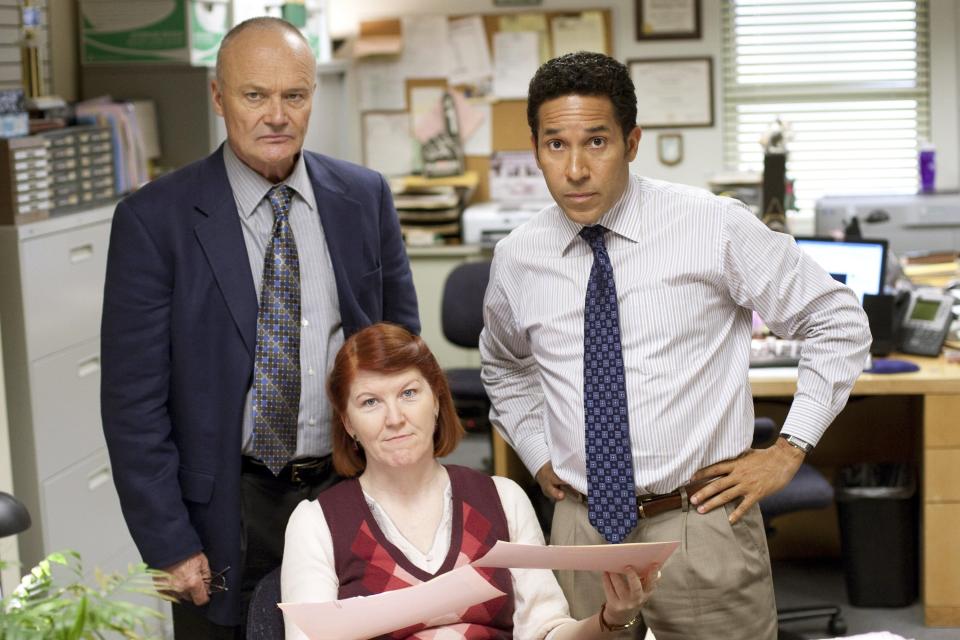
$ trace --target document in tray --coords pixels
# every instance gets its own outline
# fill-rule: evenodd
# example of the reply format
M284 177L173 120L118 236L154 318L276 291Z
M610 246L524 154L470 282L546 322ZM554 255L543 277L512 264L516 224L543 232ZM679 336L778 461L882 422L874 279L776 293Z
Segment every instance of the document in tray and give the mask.
M436 618L461 611L505 594L493 586L468 564L420 584L369 596L319 603L279 603L280 607L291 621L299 627L310 640L363 640L423 623L433 626L430 621Z
M621 572L628 566L641 570L655 563L661 567L679 545L679 542L614 544L608 545L566 546L545 546L520 544L498 541L488 553L471 564L476 567L499 568L536 568L560 570L579 570Z

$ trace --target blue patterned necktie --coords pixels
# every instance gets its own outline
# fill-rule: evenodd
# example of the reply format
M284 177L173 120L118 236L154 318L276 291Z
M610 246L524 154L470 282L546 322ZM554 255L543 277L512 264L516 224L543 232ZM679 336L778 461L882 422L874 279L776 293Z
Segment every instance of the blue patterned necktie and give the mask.
M594 258L587 286L584 317L584 407L589 521L610 543L621 543L637 524L637 510L628 419L628 412L617 297L612 265L604 243L605 228L599 225L582 228L580 234L590 245Z
M258 316L253 391L253 452L276 476L296 453L299 406L301 385L300 368L300 334L301 320L299 260L295 240L289 221L289 210L293 190L285 185L277 185L267 193L274 215L274 223L271 239L266 248Z

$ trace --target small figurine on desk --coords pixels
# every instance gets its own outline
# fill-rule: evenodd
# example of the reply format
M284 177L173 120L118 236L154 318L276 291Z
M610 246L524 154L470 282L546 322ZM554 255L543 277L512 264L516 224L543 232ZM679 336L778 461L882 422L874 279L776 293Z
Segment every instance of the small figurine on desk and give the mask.
M762 136L760 142L764 149L764 167L762 189L761 212L761 221L774 231L789 233L785 210L787 192L786 183L786 162L787 154L786 143L792 136L789 126L778 117L770 127Z

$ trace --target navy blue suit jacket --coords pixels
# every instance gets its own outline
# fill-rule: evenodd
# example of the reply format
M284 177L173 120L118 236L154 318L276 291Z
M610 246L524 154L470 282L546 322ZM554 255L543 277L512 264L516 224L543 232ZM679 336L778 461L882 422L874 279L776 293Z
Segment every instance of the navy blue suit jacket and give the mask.
M226 575L228 591L212 597L206 616L220 625L239 624L241 567L240 476L243 404L252 379L258 301L233 194L227 178L221 151L148 184L119 204L113 221L107 267L102 328L102 418L116 484L126 522L145 562L153 567L165 568L203 550L213 571L233 567ZM305 158L335 276L343 328L347 336L369 324L386 319L419 333L419 317L411 273L389 189L380 175L368 169L305 151Z

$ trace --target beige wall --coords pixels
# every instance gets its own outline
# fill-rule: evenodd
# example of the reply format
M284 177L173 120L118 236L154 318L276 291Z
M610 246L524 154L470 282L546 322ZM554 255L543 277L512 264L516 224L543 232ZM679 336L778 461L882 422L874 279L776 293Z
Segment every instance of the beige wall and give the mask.
M944 190L960 188L960 126L958 92L960 81L960 53L955 42L960 29L960 11L955 0L930 0L932 104L931 122L934 142L937 146L938 188ZM614 15L614 56L621 60L644 57L693 56L710 55L714 60L715 120L719 119L722 44L721 33L721 0L702 1L703 37L699 40L684 40L662 43L639 43L634 38L634 0L543 0L542 4L531 8L537 10L578 9L594 7L610 7ZM722 132L718 123L710 129L682 129L686 157L681 164L672 168L661 165L656 158L656 132L651 131L643 140L633 170L646 175L705 187L710 176L723 168ZM435 13L451 13L453 4L445 0L330 0L330 33L340 36L356 33L360 20L377 17ZM473 12L485 13L502 11L489 0L459 0L455 5L458 15Z
M47 0L49 9L49 22L51 49L51 91L68 101L76 100L79 96L78 85L78 45L77 0Z
M960 11L955 0L930 0L931 28L931 114L932 138L937 147L938 173L938 188L943 190L960 189L960 49L955 41L960 29ZM720 0L703 1L703 37L699 40L685 40L662 43L638 43L634 36L634 0L544 0L532 10L579 9L593 7L610 7L614 18L614 55L619 59L650 57L710 55L714 60L715 114L719 120L722 39L720 32L721 23ZM703 186L712 174L722 168L722 131L717 123L713 128L682 130L686 152L684 161L675 167L665 167L656 160L656 134L652 132L644 138L634 167L635 171L654 177ZM445 0L329 0L330 30L335 37L356 33L360 20L377 17L437 13L471 13L485 13L502 11L489 0L458 0L455 4ZM72 0L49 0L53 46L52 65L54 91L67 99L77 96L76 2ZM250 0L234 0L236 15L245 15L263 3Z

